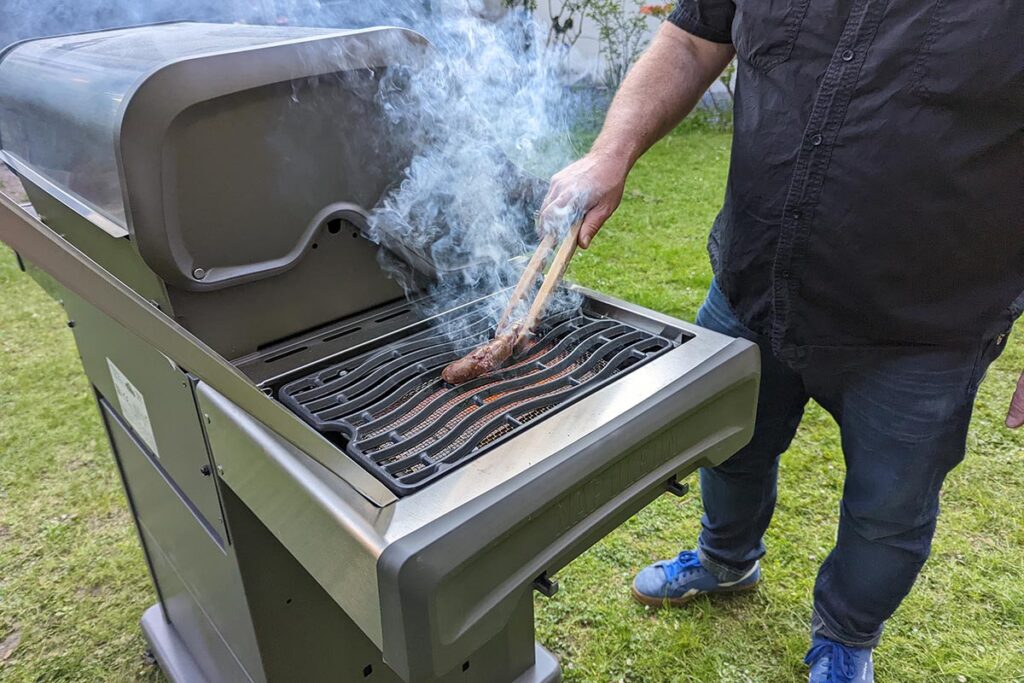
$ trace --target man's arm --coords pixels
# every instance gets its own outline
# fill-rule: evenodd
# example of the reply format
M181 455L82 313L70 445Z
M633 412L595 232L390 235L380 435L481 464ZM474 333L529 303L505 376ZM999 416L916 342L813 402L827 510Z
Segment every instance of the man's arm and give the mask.
M637 159L659 139L672 130L693 108L734 56L733 45L712 42L693 35L670 23L664 23L652 43L626 77L614 99L600 133L588 154L555 175L541 211L543 218L557 221L562 216L582 211L585 215L578 245L586 250L594 236L620 204L626 177Z
M1024 427L1024 373L1022 373L1018 380L1015 391L1012 397L1005 424L1012 429L1016 429Z

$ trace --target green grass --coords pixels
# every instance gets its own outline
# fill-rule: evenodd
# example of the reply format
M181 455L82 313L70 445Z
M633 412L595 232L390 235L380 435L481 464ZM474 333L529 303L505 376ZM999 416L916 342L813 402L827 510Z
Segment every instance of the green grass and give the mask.
M0 642L18 633L21 642L6 662L0 662L0 681L104 681L154 677L156 673L143 671L141 655L146 648L137 623L143 609L155 600L120 483L62 310L16 267L11 252L0 246Z
M94 681L159 679L159 674L142 663L143 642L136 622L144 608L155 600L111 459L61 311L1 252L0 257L0 641L17 630L21 643L0 668L0 681ZM656 611L637 606L628 598L628 584L636 569L694 543L700 510L696 494L682 500L662 497L560 573L561 591L552 599L537 598L538 638L561 657L567 682L614 681L800 681L814 574L833 541L843 472L837 429L822 409L813 406L782 466L778 512L767 537L766 580L758 592L714 600L700 599L687 608ZM932 558L913 593L891 621L877 656L880 681L1024 681L1024 433L1012 434L1000 425L1013 383L1024 364L1024 335L1018 331L982 386L966 460L949 478ZM585 285L691 320L711 278L703 243L722 196L730 144L728 134L689 130L670 136L643 159L631 178L623 206L592 247L573 265L573 277Z

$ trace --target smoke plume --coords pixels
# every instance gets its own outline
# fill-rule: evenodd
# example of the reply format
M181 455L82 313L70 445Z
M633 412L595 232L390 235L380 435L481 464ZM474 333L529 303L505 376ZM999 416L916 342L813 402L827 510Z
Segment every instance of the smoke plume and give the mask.
M434 267L433 299L441 307L489 293L514 283L522 266L509 260L530 250L536 239L533 212L541 201L549 175L572 158L573 112L556 58L544 51L537 26L529 15L512 11L497 19L484 19L471 2L453 0L441 6L421 22L439 55L407 81L392 87L386 79L381 88L385 109L402 136L409 136L416 152L400 183L382 201L370 217L371 238L399 252L412 250ZM505 302L498 297L488 312L496 321ZM568 228L568 220L544 228L561 232ZM571 300L559 300L555 306L573 305Z

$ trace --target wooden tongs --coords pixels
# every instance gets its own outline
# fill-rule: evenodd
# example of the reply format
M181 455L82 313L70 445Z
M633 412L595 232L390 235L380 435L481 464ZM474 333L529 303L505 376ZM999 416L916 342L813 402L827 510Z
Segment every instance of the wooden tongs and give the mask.
M446 367L442 373L442 378L452 384L461 384L500 367L512 354L515 349L528 342L564 275L577 248L582 218L571 227L561 244L541 285L529 308L525 318L519 319L514 318L520 303L532 287L548 260L555 244L555 237L550 233L545 234L522 274L497 325L494 338Z

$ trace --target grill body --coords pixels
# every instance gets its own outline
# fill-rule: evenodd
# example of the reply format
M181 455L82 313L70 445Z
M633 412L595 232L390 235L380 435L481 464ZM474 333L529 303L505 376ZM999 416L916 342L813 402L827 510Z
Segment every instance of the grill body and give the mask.
M584 317L598 320L607 330L619 326L664 340L668 347L605 384L547 413L527 426L491 442L423 486L404 493L385 511L367 510L326 485L323 470L241 412L209 387L199 386L198 399L203 413L212 417L207 429L212 449L225 469L224 481L350 615L376 619L384 661L404 680L434 680L488 656L472 654L505 636L531 604L529 596L534 589L548 590L548 581L563 566L698 467L719 464L749 440L757 389L758 359L755 347L582 288ZM407 320L403 327L363 342L337 343L373 326L374 320L399 321L406 304L397 304L287 342L241 361L240 367L274 395L303 386L320 373L331 376L354 360L385 353L402 340L415 344L423 322ZM342 538L352 546L354 560L342 570L336 564Z
M30 193L35 218L0 196L0 235L19 251L31 275L64 304L115 455L159 600L141 621L161 667L171 681L507 681L545 683L559 679L559 664L533 637L533 592L552 593L556 572L667 489L679 493L679 481L698 467L719 464L750 439L760 366L754 346L580 287L581 310L548 320L538 342L501 370L455 389L438 381L438 372L485 329L477 301L428 318L417 311L443 309L439 302L412 307L377 264L376 248L361 237L360 226L376 195L403 170L401 148L365 173L363 151L384 136L366 89L381 69L409 66L425 48L421 37L398 29L334 32L171 24L16 45L0 61L0 147ZM130 61L134 79L124 79L116 111L94 93L85 109L58 94L82 73L101 73L110 52ZM53 151L53 136L28 124L34 114L42 121L71 120L68 150L104 139L114 145L97 156L96 187L81 186L82 170ZM276 130L308 165L297 177L268 143L271 120L289 122ZM287 102L311 80L326 83L326 95L293 110ZM338 130L362 130L358 145L348 134L305 135L344 111ZM32 78L53 54L62 67L45 78ZM256 227L239 233L234 209L254 218ZM223 188L220 197L205 199L195 179ZM470 337L439 335L455 321Z

